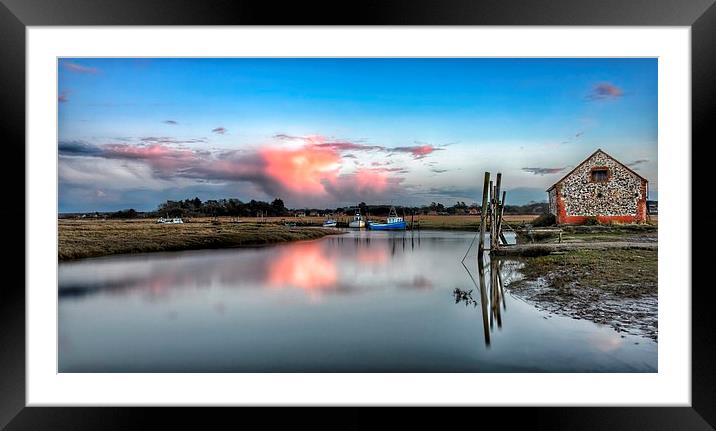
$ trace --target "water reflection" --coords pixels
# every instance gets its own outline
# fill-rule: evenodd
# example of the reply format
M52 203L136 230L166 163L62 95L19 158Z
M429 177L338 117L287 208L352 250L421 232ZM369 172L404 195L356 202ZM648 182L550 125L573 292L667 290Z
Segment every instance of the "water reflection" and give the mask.
M462 303L475 308L480 307L485 345L489 347L491 343L491 335L496 324L498 329L502 328L503 318L503 312L508 308L504 293L503 272L507 272L509 278L513 278L516 270L517 263L498 259L490 259L489 254L482 259L478 258L475 264L477 275L477 280L466 264L462 264L472 284L472 288L467 289L455 288L452 293L456 304ZM477 291L478 297L473 296L473 291Z
M269 264L267 277L267 286L274 287L297 287L308 291L335 288L338 277L338 272L336 266L335 258L328 255L323 247L317 242L298 243L295 247L282 248L277 255Z
M462 232L359 232L269 247L120 256L60 263L59 271L59 372L456 372L633 370L654 371L656 362L656 343L620 342L620 335L589 322L548 318L534 307L504 292L512 277L519 277L518 267L509 261L460 261L474 234Z
M144 298L153 301L168 299L173 295L181 295L183 291L210 289L216 287L235 289L277 289L290 288L302 290L312 297L333 292L358 292L381 288L400 287L430 288L434 283L428 274L395 271L396 267L406 268L416 265L407 254L416 252L420 246L420 232L387 232L377 235L363 231L314 241L306 241L261 248L234 250L220 250L109 257L62 263L59 269L59 297L64 300L77 299L97 294L108 295L140 295ZM353 247L345 247L352 243Z

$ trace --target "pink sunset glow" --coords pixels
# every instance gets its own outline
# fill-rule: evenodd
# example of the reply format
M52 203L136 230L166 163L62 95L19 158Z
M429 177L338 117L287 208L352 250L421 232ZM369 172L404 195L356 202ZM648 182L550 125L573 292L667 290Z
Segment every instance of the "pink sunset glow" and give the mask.
M414 159L421 159L440 149L430 145L388 147L343 141L331 141L320 135L306 137L279 137L275 143L237 150L201 147L207 144L203 138L143 137L136 143L111 143L100 145L79 141L61 142L60 153L62 157L95 157L119 161L118 169L127 168L126 160L147 165L155 177L166 181L181 178L186 185L193 182L210 183L225 187L247 185L271 198L280 197L295 205L317 205L339 202L359 202L366 199L377 200L393 199L404 191L402 184L409 170L400 158L380 161L375 159L385 155L405 154Z
M302 194L325 194L324 180L334 181L337 175L337 171L340 163L340 157L337 152L330 149L320 148L308 145L298 149L264 148L258 151L265 163L264 174L275 181L287 190Z
M334 262L327 256L319 243L313 242L295 244L291 248L282 249L280 254L274 259L269 267L267 277L269 286L276 287L295 287L309 291L331 288L335 287L338 276L337 269Z

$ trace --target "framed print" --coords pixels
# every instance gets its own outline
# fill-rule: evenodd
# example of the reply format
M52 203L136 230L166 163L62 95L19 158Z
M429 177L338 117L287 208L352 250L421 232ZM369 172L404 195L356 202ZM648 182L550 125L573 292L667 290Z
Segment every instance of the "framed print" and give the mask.
M501 406L520 410L527 424L554 424L558 428L711 429L716 422L709 295L692 283L692 142L707 140L713 112L716 8L710 1L607 4L510 2L498 6L457 0L443 5L370 3L346 16L329 5L269 7L251 3L28 2L2 1L4 129L13 164L5 171L10 185L23 178L23 196L12 186L8 223L24 217L23 253L7 253L20 279L3 288L2 423L9 429L124 429L137 420L201 425L220 416L235 417L234 406L259 421L266 412L250 406L335 406L332 412L353 426L373 422L371 406L463 406L503 417ZM293 424L305 413L294 411L285 418ZM423 421L424 411L410 411L411 420Z

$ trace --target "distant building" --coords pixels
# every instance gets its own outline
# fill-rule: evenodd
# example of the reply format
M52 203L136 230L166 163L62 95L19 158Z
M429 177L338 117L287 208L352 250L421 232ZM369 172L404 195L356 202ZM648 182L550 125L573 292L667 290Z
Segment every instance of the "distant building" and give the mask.
M556 216L557 224L580 224L593 217L602 222L645 222L647 214L648 181L631 169L603 151L599 149L547 190L549 198L549 211Z

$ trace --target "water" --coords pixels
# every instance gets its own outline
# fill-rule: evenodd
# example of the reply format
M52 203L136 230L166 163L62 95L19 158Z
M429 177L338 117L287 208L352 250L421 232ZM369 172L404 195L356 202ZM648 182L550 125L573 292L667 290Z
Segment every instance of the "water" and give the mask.
M546 314L509 293L509 281L519 277L519 265L509 261L486 266L482 291L476 257L471 253L462 266L461 260L475 234L455 232L352 232L338 236L262 248L195 251L117 256L59 264L59 372L655 372L657 368L657 344L648 338L621 335L605 325ZM492 281L498 270L502 285Z

